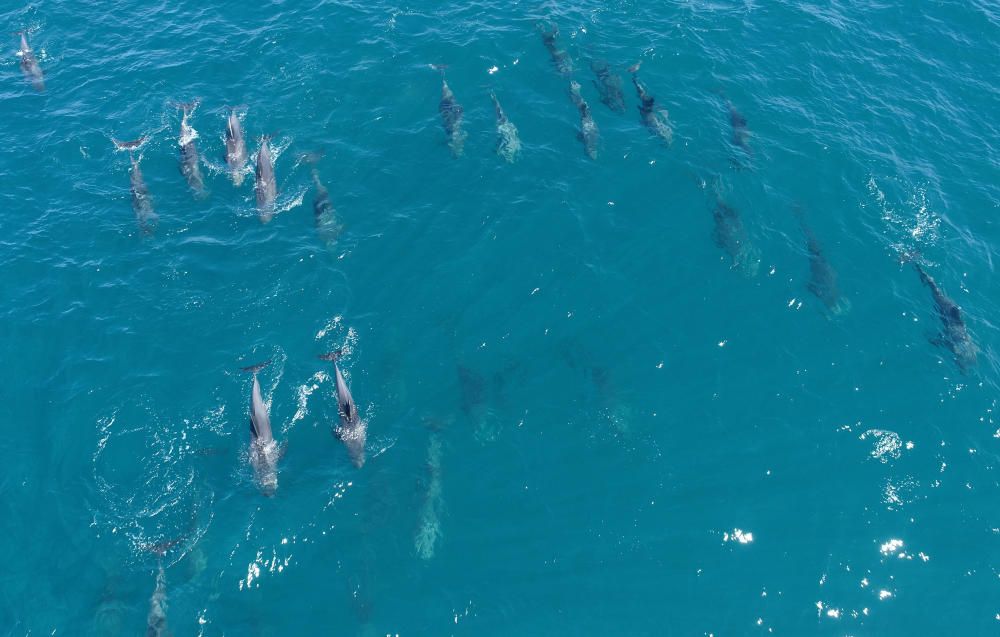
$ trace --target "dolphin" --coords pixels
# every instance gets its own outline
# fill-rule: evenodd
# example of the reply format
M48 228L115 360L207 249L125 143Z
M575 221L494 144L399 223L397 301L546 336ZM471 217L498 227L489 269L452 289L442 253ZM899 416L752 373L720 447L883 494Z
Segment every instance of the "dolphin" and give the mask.
M752 155L752 150L749 145L750 133L746 118L738 111L730 100L726 97L726 103L729 114L732 131L732 135L731 139L733 144L744 151L747 155Z
M440 520L443 503L441 480L441 464L442 446L440 434L437 430L433 430L429 439L426 464L426 478L427 482L419 515L419 519L414 538L414 546L419 557L425 560L431 559L435 552L435 546L442 535Z
M43 73L39 64L27 40L25 31L18 32L20 36L20 49L18 53L20 60L20 65L24 75L32 84L36 91L43 92L45 88L44 83Z
M977 349L970 336L958 305L943 292L936 283L916 261L914 266L923 283L930 289L942 324L942 331L938 336L932 339L932 343L938 346L944 347L951 351L960 370L965 373L977 364Z
M464 109L457 101L444 76L444 66L434 66L442 75L442 95L439 105L439 110L447 137L449 146L454 157L462 156L467 135L463 129L463 119Z
M183 112L180 128L180 135L178 141L180 148L180 169L188 184L198 197L205 195L204 183L199 164L199 155L195 143L199 133L188 123L189 117L197 107L197 102L180 105Z
M625 112L624 94L622 88L622 81L619 75L613 71L611 67L606 61L594 60L591 64L591 69L596 76L594 83L601 96L600 101L613 111L621 113Z
M335 435L345 444L352 462L356 468L361 468L365 461L365 449L367 424L361 419L349 389L336 361L341 357L342 349L319 356L319 358L333 363L335 371L338 406L340 424L335 431Z
M239 187L244 179L244 172L248 159L244 136L240 120L235 110L231 110L227 120L227 126L225 135L226 153L226 161L234 185Z
M809 281L807 285L808 290L821 301L832 315L841 315L850 309L850 302L841 295L837 281L837 274L826 258L820 245L814 234L806 223L800 208L796 207L795 212L799 222L809 256L810 274Z
M273 162L269 147L269 137L263 135L257 157L255 175L256 179L255 188L258 211L261 222L266 224L273 218L277 193Z
M546 32L540 24L539 29L542 36L543 43L550 54L554 64L561 75L568 77L573 70L573 64L572 60L566 51L558 48L557 42L557 38L559 34L558 26L554 24L551 31Z
M661 139L665 144L670 145L673 139L673 133L669 123L669 116L666 109L656 109L654 96L650 95L635 73L638 69L638 65L633 67L632 81L635 86L640 103L638 107L643 124L655 135Z
M592 159L597 159L597 147L599 139L599 131L593 119L590 108L582 96L580 84L574 80L570 81L570 95L573 102L579 111L581 119L581 128L578 136L583 143L587 155Z
M328 190L320 181L318 169L312 168L312 178L317 190L313 205L317 232L323 242L330 246L336 242L343 229L342 225L338 222L335 210L330 201Z
M168 637L169 634L167 626L166 613L167 608L166 597L166 583L164 566L161 559L158 569L155 588L150 600L150 604L147 619L146 637Z
M249 456L256 478L264 495L273 496L277 488L277 463L283 455L284 450L279 448L273 437L267 405L264 403L258 379L258 372L268 366L272 362L269 360L253 366L246 367L241 370L253 374L253 380L250 400L251 434L251 442Z
M714 234L715 242L730 256L733 268L739 268L746 276L751 277L756 275L759 267L759 254L756 248L750 243L749 238L739 213L733 208L718 198L713 215L715 223Z
M509 163L513 163L520 154L521 144L516 126L508 119L497 98L494 92L491 91L490 95L495 108L497 133L498 137L496 149L496 153Z
M131 167L130 172L130 187L132 206L141 231L148 235L154 233L159 217L152 207L152 200L142 174L140 166L141 154L138 159L133 152L146 142L146 137L131 141L112 140L118 150L130 150Z

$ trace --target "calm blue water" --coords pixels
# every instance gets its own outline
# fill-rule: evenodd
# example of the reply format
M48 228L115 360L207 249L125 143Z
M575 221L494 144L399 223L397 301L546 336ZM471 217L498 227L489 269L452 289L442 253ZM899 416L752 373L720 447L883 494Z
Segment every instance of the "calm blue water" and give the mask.
M167 625L174 635L983 635L1000 630L1000 426L997 421L1000 212L1000 10L994 2L582 2L578 3L170 2L43 0L0 10L3 32L27 29L46 84L38 94L22 73L14 35L0 66L0 243L2 414L0 632L11 635L145 635L159 563L164 567ZM225 172L223 136L228 107L239 107L252 156L270 133L279 189L274 221L258 221L252 174L236 189ZM238 369L269 358L260 380L278 442L287 445L274 498L262 496L248 462L250 377ZM315 356L343 346L342 368L368 428L367 463L357 470L332 432L338 420L332 367ZM976 366L962 374L950 351L932 341L942 327L929 289L902 256L916 259L957 304L978 351ZM110 141L144 136L140 162L160 223L151 236L141 234L129 197L129 156ZM192 116L208 196L195 198L178 169L179 101L201 101ZM446 80L464 109L465 154L453 159L438 110L442 79L430 64L448 64ZM643 127L627 66L641 60L638 77L668 115L674 142L668 147ZM802 222L837 277L836 313L810 290L810 255ZM326 185L344 232L328 245L314 225L312 168ZM523 150L513 165L497 157L492 89L519 130ZM601 136L595 161L585 155L569 77L579 82ZM606 61L624 85L624 114L600 102L591 61ZM553 25L574 70L561 76L544 44L537 24ZM714 235L719 199L739 216Z

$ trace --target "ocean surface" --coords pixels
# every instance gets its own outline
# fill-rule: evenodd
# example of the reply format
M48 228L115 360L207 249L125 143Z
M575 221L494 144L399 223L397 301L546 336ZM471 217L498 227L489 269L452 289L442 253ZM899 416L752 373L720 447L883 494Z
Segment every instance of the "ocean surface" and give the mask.
M425 2L42 0L0 8L2 31L26 33L45 84L38 92L23 71L19 36L9 35L0 66L0 334L2 417L0 635L161 635L279 635L985 635L1000 632L1000 335L1000 66L1000 7L993 1L901 2ZM264 495L249 461L251 375L239 369L268 360L258 377L281 456L274 496ZM356 469L340 439L334 368L317 356L335 349L367 433L365 464ZM279 189L270 224L259 220L252 165L267 135ZM196 103L190 116L206 191L197 197L180 173L180 103ZM241 117L250 159L243 184L236 188L225 166L224 131L231 108ZM139 163L159 224L144 233L131 207L130 155ZM512 163L499 156L493 90L522 145ZM317 231L313 171L328 191L341 232ZM443 78L464 110L451 147L440 110ZM589 158L569 82L576 81L599 136ZM606 66L609 85L620 82L624 111L603 104L595 70ZM629 68L656 102L646 127ZM945 299L961 307L951 333L941 338ZM951 350L974 346L975 360L963 366ZM118 150L113 141L143 138L141 148Z

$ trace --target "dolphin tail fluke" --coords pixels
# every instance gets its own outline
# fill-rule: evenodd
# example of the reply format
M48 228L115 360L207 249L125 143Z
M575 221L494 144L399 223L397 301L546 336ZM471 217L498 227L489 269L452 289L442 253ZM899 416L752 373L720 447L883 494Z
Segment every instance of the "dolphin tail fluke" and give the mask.
M242 368L241 367L241 371L255 374L270 365L273 359L269 359L265 361L255 365Z
M342 348L334 351L327 353L319 355L318 358L325 361L335 362L341 358L343 352Z
M325 155L324 151L316 151L301 153L299 156L300 161L313 165L317 164Z
M627 72L634 75L637 73L641 66L642 60L638 61L634 64L628 67Z
M446 69L448 68L448 64L432 64L428 64L430 68L437 71L441 74L442 78L444 78Z

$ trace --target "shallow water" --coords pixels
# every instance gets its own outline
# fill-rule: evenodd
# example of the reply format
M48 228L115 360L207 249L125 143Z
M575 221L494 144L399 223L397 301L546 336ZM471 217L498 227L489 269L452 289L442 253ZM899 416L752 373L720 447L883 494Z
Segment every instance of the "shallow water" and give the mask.
M0 10L6 32L27 29L46 82L39 95L21 73L14 35L0 69L1 118L0 271L6 468L0 480L0 531L9 540L0 587L0 624L8 634L136 634L145 630L162 548L169 628L175 635L410 634L844 635L987 634L1000 619L997 389L997 251L1000 13L990 2L878 4L734 2L396 5L383 3L42 2ZM279 189L275 219L259 223L251 175L236 189L225 167L223 135L229 107L242 107L249 154L270 134ZM248 462L250 377L238 369L272 358L260 378L276 439L286 445L274 498L261 495ZM932 339L941 328L930 293L904 258L917 258L961 310L978 350L977 366L965 375ZM368 430L367 463L356 470L332 430L338 420L332 368L316 355L344 347L343 369ZM596 162L577 137L580 116L538 30L553 23L602 136ZM160 222L151 237L141 234L129 200L129 156L110 141L144 136L141 165ZM179 171L179 101L202 101L192 117L208 196L196 199ZM835 313L809 291L810 259L796 205L835 273L846 311ZM642 124L627 67L641 60L640 79L668 115L674 142L667 148ZM441 64L464 114L464 155L452 158L438 112L442 78L429 65ZM742 222L743 268L714 240L713 211L721 198ZM316 234L311 169L325 183L343 231L331 244ZM497 156L492 89L519 133L522 153L513 165ZM606 61L623 79L625 114L602 105L590 63ZM748 135L735 137L728 102L746 119Z

